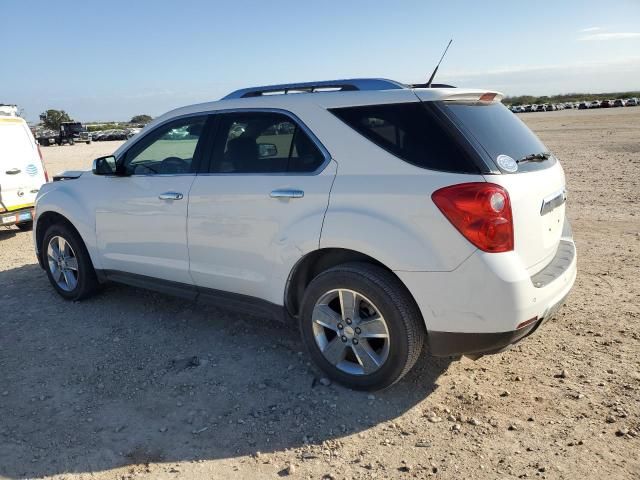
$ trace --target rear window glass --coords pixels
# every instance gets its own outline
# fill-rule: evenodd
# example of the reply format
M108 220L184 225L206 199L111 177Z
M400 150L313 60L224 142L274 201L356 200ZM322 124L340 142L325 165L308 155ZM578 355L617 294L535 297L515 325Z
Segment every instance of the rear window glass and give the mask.
M507 155L517 161L528 155L537 153L548 152L547 148L527 126L501 103L492 103L486 105L438 102L446 113L451 114L452 119L475 138L491 159L495 162L499 155ZM523 163L519 165L519 171L524 171L545 168L556 161L552 159L552 161Z
M470 154L461 144L461 137L437 115L433 108L419 102L412 103L373 105L330 109L332 113L372 142L396 156L416 166L428 169L463 173L475 173L479 171Z

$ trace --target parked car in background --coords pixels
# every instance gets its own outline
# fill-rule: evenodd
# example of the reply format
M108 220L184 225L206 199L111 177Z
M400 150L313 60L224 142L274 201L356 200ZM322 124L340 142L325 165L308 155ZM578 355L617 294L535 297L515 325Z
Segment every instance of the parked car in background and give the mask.
M15 225L22 230L31 230L33 223L33 209L36 196L42 185L47 182L48 178L39 147L25 120L13 113L8 116L0 112L0 226L5 226Z
M329 377L354 389L375 390L390 386L412 369L424 346L434 356L468 355L474 357L500 352L528 336L553 317L571 289L576 278L576 252L565 210L565 176L559 161L519 118L505 108L498 92L457 88L423 88L380 79L355 79L249 88L233 92L220 101L179 108L157 119L109 156L95 159L93 172L67 172L41 190L37 200L35 242L37 257L57 294L70 301L93 295L100 282L113 281L203 299L276 313L300 334L312 360Z
M638 106L638 99L634 98L631 98L626 101L626 106Z
M605 99L600 102L600 108L610 108L612 105L612 101Z
M595 100L589 103L589 108L600 108L601 104L599 101Z
M616 99L612 104L613 107L624 107L625 105L625 104L624 100L620 99Z
M143 128L134 127L133 128L129 128L125 130L127 136L127 140L135 135L139 134L142 129Z
M582 110L590 108L589 107L589 103L585 102L580 102L578 105L578 109Z
M98 132L94 132L93 137L94 141L106 141L125 140L129 137L127 130L121 129L111 129Z

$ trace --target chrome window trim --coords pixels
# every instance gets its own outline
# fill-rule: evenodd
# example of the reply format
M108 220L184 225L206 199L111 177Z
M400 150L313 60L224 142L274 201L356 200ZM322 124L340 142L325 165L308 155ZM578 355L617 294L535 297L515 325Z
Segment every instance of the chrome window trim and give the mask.
M293 172L239 173L212 173L208 172L198 173L174 174L136 174L131 176L149 177L168 176L254 176L315 176L321 174L326 168L332 159L331 154L308 126L296 115L292 112L285 109L276 108L246 107L230 108L203 111L180 115L167 119L155 126L129 146L115 160L120 161L132 147L158 129L170 122L186 118L221 114L258 112L283 114L288 117L307 134L316 147L319 149L324 158L324 160L314 172ZM213 159L211 157L208 166Z

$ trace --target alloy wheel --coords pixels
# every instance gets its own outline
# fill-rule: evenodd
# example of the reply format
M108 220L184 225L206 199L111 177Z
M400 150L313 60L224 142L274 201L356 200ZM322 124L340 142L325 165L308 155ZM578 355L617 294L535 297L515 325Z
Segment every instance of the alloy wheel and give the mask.
M312 315L313 332L316 343L326 360L343 372L353 375L369 375L380 369L388 359L390 338L388 326L382 314L372 301L356 291L348 289L335 289L323 294L315 304Z
M67 292L73 291L78 286L78 262L74 251L70 244L61 236L53 236L49 241L47 249L47 258L49 269L54 280L59 288Z

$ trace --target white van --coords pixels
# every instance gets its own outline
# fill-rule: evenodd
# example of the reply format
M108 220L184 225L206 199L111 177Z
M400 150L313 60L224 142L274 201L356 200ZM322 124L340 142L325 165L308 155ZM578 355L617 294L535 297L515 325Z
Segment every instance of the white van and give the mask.
M13 112L3 111L0 115L0 226L16 225L22 230L31 230L33 223L33 208L36 196L42 185L48 181L48 176L43 163L40 151L30 130L26 123L22 118L12 115Z

